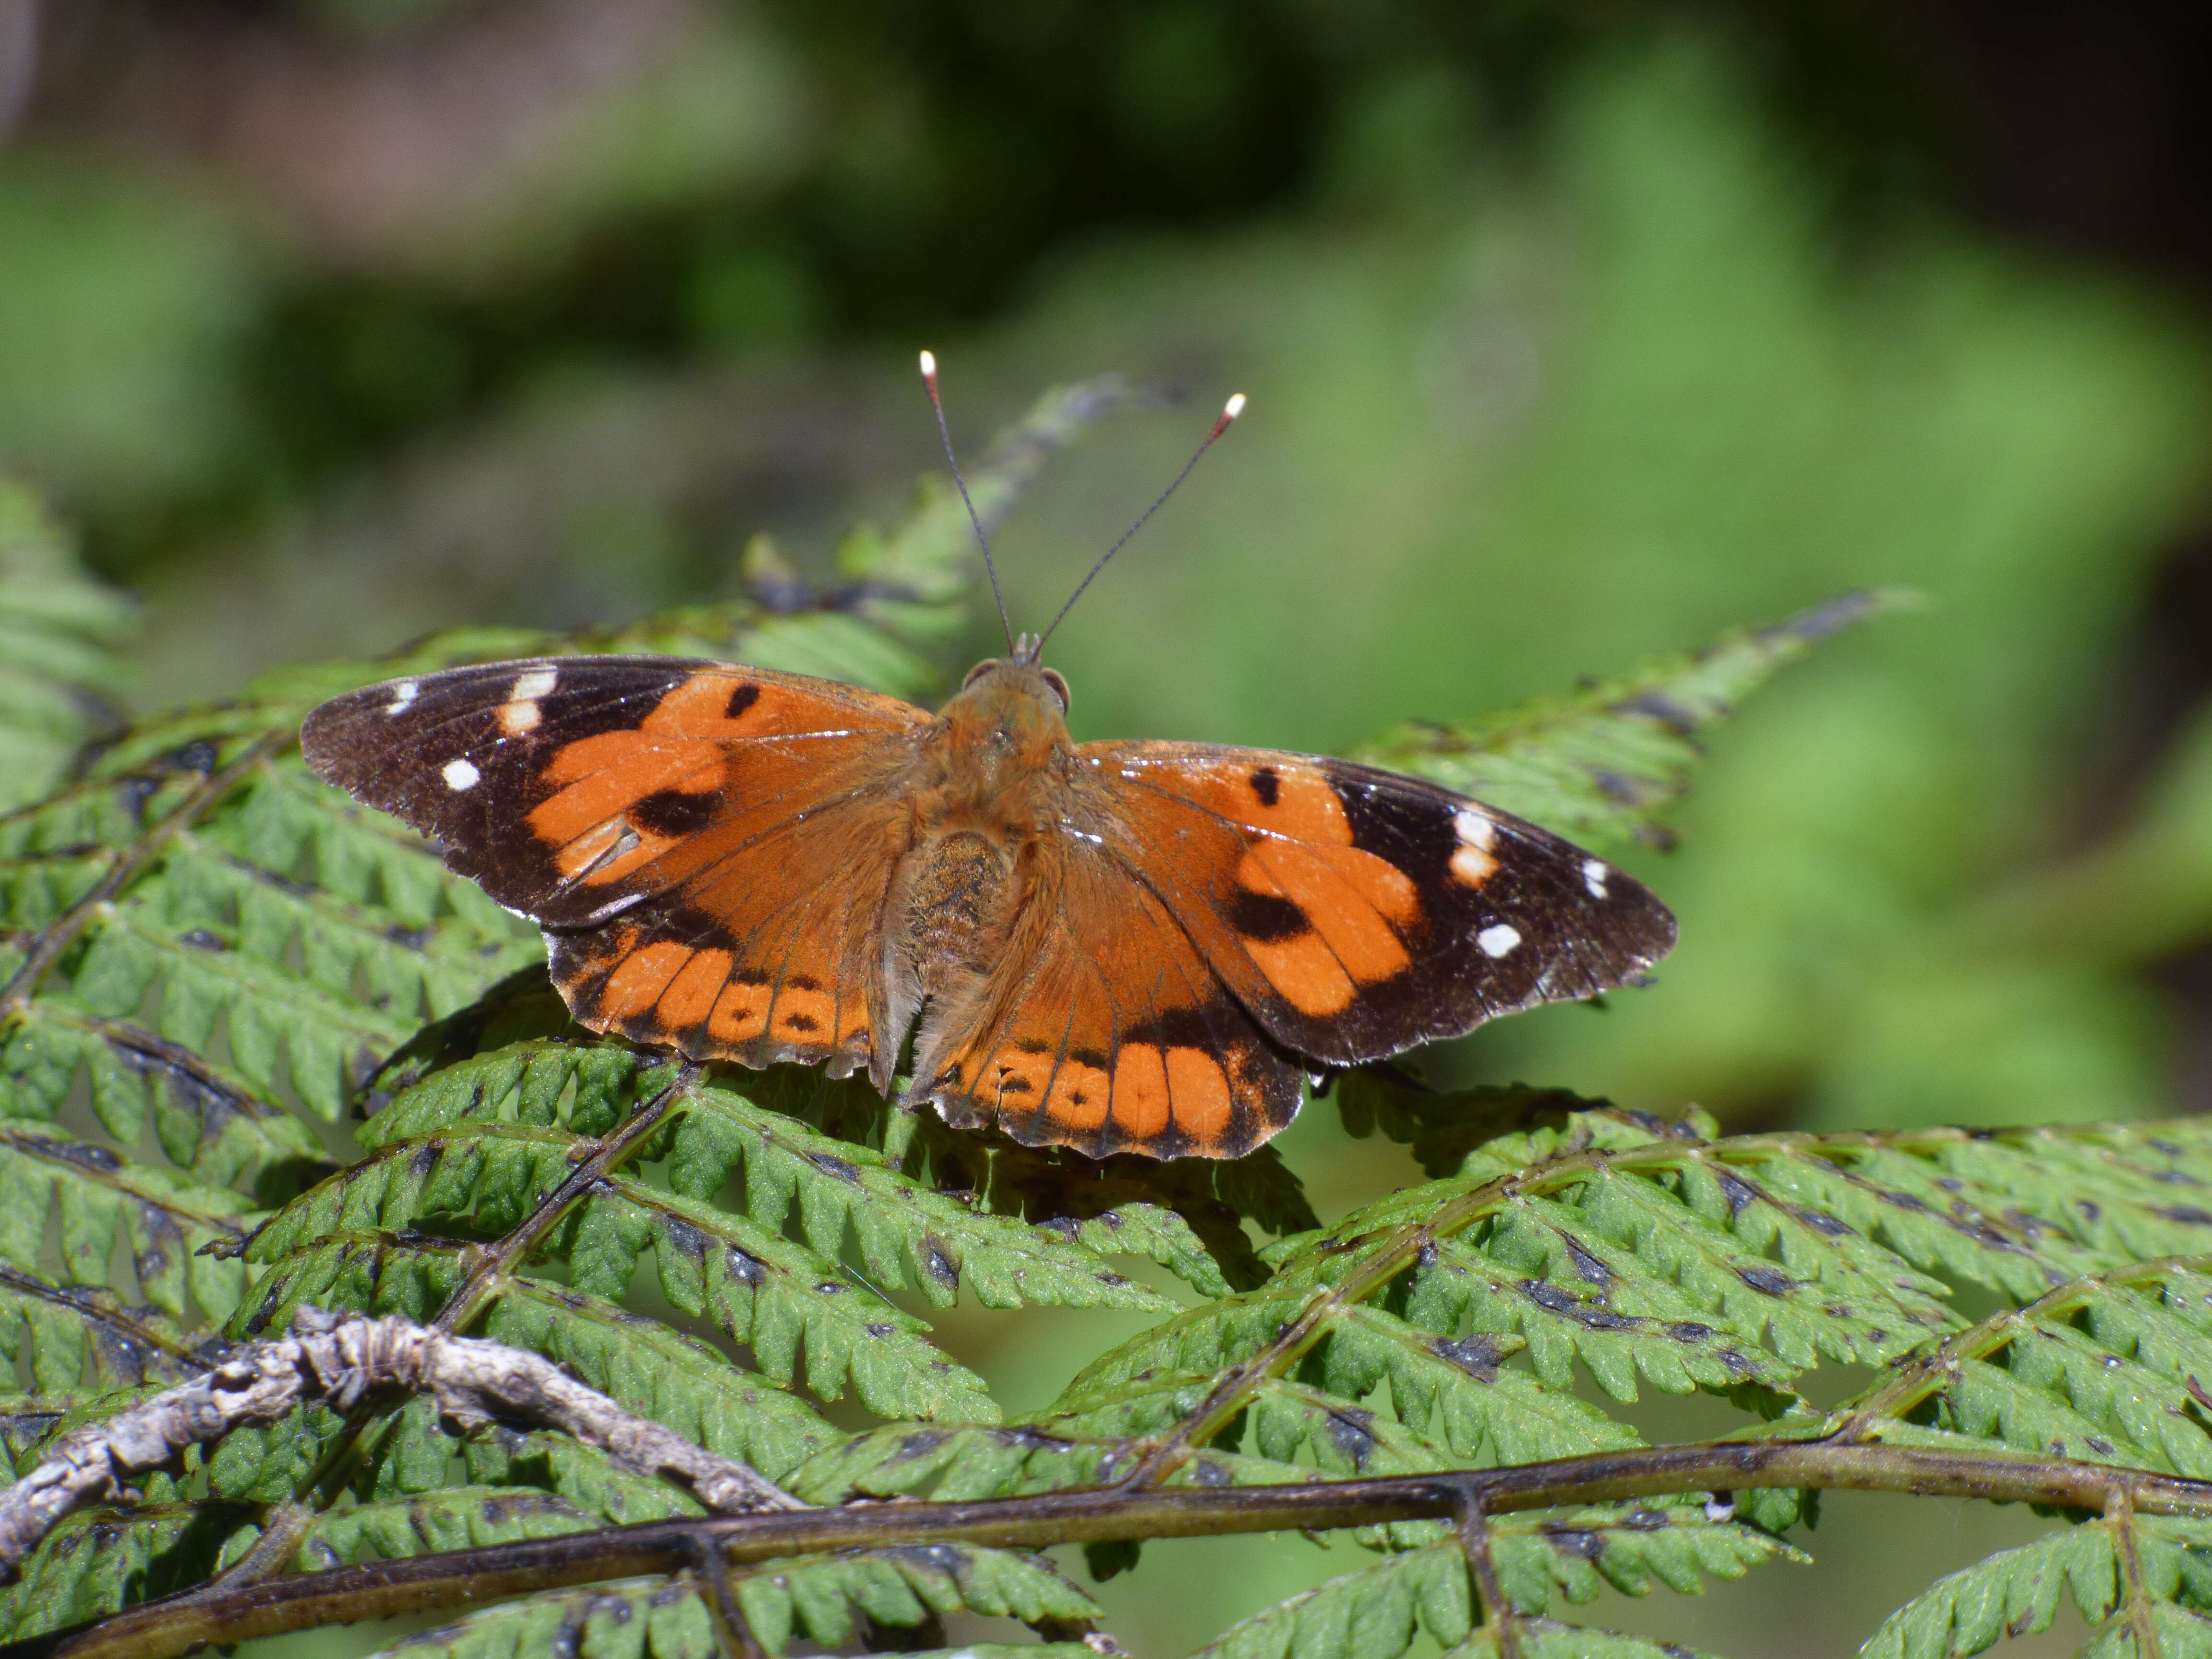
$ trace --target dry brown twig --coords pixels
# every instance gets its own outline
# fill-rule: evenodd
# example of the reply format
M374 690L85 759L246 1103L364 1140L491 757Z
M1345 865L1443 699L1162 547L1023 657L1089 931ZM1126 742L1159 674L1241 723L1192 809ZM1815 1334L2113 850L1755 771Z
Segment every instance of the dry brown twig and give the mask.
M404 1318L327 1314L302 1307L286 1338L240 1347L205 1375L155 1396L137 1407L66 1434L40 1465L0 1494L0 1574L9 1579L52 1527L70 1513L125 1488L130 1476L167 1465L190 1445L216 1443L239 1428L274 1422L301 1403L321 1398L343 1412L374 1389L429 1393L445 1415L466 1425L489 1421L493 1405L561 1430L639 1470L678 1475L710 1508L729 1512L805 1507L747 1465L712 1453L652 1421L632 1414L538 1355L493 1341L453 1336Z

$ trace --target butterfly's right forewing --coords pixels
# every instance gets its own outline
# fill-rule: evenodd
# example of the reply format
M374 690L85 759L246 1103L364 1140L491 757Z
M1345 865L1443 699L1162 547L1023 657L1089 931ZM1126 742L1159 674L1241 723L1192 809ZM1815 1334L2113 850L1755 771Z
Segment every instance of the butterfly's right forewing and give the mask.
M451 866L478 881L499 902L546 926L554 978L586 1023L705 1057L865 1062L868 1050L866 982L883 892L903 842L905 773L927 714L903 702L833 683L723 664L659 658L565 657L468 667L368 688L316 709L302 731L305 754L318 774L441 841Z

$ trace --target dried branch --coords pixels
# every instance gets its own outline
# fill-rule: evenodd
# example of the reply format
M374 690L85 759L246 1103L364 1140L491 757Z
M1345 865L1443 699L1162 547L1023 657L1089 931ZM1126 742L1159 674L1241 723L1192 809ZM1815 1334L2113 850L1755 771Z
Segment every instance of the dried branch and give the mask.
M1322 1531L1411 1520L1460 1517L1477 1504L1486 1515L1681 1493L1778 1487L1869 1490L2043 1504L2099 1515L2123 1498L2132 1513L2212 1516L2212 1483L2113 1465L2028 1456L1973 1444L1944 1449L1812 1441L1718 1441L1606 1452L1498 1468L1234 1488L1093 1489L965 1502L865 1502L830 1508L659 1522L336 1568L232 1588L214 1585L143 1604L78 1629L0 1648L0 1659L171 1659L201 1647L326 1625L465 1606L523 1593L696 1567L705 1547L734 1565L837 1550L940 1541L1004 1547L1299 1529Z
M711 1453L650 1420L635 1416L534 1353L487 1340L454 1337L404 1319L328 1315L302 1308L293 1335L237 1350L208 1374L63 1437L43 1462L0 1495L0 1570L12 1578L20 1564L64 1516L121 1490L129 1476L164 1466L189 1446L217 1442L240 1427L272 1423L305 1401L324 1398L343 1412L375 1389L428 1392L447 1416L465 1424L489 1421L493 1403L557 1428L638 1469L678 1474L711 1507L727 1510L804 1508L746 1465Z

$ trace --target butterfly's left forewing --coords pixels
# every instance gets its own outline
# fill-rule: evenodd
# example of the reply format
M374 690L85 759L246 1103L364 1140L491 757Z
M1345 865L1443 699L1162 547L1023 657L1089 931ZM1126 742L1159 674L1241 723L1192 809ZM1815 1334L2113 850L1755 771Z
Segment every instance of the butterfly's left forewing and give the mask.
M1226 986L1279 1042L1333 1065L1377 1060L1429 1040L1460 1035L1488 1018L1546 1002L1588 997L1638 977L1673 945L1674 921L1656 898L1620 870L1533 825L1415 779L1339 761L1266 751L1167 743L1085 744L1076 751L1093 797L1106 801L1115 821L1103 843L1170 912Z

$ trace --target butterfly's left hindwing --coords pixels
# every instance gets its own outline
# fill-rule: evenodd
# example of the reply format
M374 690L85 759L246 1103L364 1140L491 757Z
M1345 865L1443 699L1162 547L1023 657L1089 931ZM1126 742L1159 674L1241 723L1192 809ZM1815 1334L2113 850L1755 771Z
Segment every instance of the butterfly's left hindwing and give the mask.
M1119 823L1104 843L1170 910L1217 974L1277 1041L1334 1066L1376 1060L1539 1003L1588 997L1638 977L1672 948L1674 921L1653 895L1618 869L1534 825L1416 780L1338 760L1162 742L1084 744L1076 754Z

